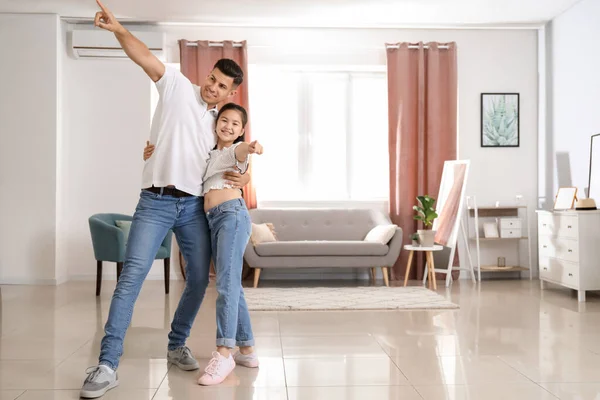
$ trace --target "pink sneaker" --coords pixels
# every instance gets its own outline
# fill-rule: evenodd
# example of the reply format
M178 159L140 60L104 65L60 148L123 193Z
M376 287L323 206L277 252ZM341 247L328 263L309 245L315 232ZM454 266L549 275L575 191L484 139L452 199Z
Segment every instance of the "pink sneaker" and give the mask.
M204 373L198 380L198 384L206 386L217 385L223 382L234 369L236 364L231 354L227 359L217 352L212 352L213 357L206 368Z
M258 368L259 364L259 361L256 352L247 355L243 355L240 351L237 351L234 355L233 357L236 364L239 365L249 368Z

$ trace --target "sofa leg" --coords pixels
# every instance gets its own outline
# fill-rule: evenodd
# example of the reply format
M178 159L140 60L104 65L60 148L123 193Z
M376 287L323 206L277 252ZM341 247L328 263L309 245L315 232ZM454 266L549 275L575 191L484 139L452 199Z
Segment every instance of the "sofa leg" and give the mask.
M389 282L388 267L382 267L382 270L384 282L386 287L389 287Z
M370 269L371 279L374 283L376 280L376 269L377 268L373 267L371 268Z
M117 262L117 282L119 281L123 268L123 262Z
M96 290L96 296L99 296L101 292L102 271L102 261L97 261L97 271Z
M260 268L255 268L254 277L254 288L257 288L260 276L261 270Z
M169 294L170 286L170 258L165 258L164 261L164 276L165 284L164 282L165 288L165 294Z

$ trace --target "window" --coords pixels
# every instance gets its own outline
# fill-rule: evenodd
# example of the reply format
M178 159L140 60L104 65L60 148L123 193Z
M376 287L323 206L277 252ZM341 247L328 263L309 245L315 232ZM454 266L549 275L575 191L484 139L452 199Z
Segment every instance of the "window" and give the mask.
M253 137L260 141L265 147L265 154L253 158L254 178L259 202L315 202L386 201L389 194L387 77L384 70L374 71L307 70L307 67L285 67L250 65L249 91Z

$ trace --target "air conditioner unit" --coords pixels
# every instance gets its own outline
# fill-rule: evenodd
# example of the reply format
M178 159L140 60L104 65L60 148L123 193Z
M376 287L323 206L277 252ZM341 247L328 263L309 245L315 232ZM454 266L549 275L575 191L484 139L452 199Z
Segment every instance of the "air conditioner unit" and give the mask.
M108 31L102 30L97 28L92 30L73 30L71 33L71 47L73 56L78 59L100 58L123 59L128 57L113 33ZM164 61L165 51L165 34L161 32L137 31L130 32L144 43L155 56Z

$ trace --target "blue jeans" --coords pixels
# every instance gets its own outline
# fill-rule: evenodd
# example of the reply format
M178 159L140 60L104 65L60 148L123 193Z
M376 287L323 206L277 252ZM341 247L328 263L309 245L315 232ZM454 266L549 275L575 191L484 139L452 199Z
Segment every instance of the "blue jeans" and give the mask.
M173 229L183 256L187 263L186 270L186 285L173 319L169 336L169 350L184 346L202 301L209 282L209 273L211 253L210 237L207 220L204 212L203 197L185 197L179 198L157 194L142 190L133 219L127 244L126 257L123 270L113 295L99 358L100 363L116 369L123 351L123 341L131 320L134 306L144 281L153 263L156 254L169 229Z
M252 331L250 317L241 282L241 276L243 265L243 255L251 233L251 220L243 199L235 199L221 204L211 209L206 213L211 233L212 250L216 274L216 283L218 295L216 306L217 320L217 346L232 348L236 346L254 346L254 339Z

